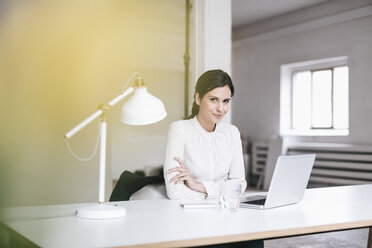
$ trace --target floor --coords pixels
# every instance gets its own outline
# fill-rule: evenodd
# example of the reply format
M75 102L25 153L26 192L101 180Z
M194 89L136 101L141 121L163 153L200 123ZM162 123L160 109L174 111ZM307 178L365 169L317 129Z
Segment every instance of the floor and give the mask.
M264 247L267 248L359 248L363 248L367 247L368 231L367 227L362 229L359 229L344 231L326 233L295 237L278 239L268 240L264 241Z

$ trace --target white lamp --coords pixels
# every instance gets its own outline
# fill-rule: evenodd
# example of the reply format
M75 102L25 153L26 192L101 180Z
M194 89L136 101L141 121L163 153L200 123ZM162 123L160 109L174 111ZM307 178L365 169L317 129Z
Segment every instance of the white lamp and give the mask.
M106 116L109 109L134 91L133 95L128 100L122 107L121 116L121 121L126 124L133 125L145 125L154 123L159 121L166 117L167 113L161 100L150 94L145 87L141 78L137 76L135 87L131 87L124 91L118 96L112 100L108 104L100 105L99 110L98 110L71 130L64 135L66 140L70 138L79 131L94 120L99 117L101 118L100 127L100 156L99 187L98 204L91 206L79 208L77 212L77 216L82 218L99 219L120 218L125 216L126 212L125 208L104 203L105 183L106 151L107 119Z

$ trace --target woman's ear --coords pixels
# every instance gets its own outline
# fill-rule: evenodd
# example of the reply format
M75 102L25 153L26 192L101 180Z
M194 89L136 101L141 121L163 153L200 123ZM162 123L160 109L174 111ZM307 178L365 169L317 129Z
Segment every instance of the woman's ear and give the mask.
M200 101L201 101L199 97L199 93L197 91L195 94L195 101L197 105L200 105Z

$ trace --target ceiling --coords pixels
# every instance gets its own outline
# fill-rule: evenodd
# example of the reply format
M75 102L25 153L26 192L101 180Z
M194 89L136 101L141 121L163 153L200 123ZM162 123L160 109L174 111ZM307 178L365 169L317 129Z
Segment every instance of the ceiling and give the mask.
M233 27L238 27L246 24L255 22L287 13L328 1L329 0L232 0L232 23Z

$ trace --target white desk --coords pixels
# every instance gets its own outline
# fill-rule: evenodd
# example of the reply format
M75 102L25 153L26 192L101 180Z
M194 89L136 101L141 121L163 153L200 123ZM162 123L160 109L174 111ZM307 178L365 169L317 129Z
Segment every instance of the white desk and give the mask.
M372 204L372 184L367 185L311 189L306 191L305 198L301 203L279 208L267 210L260 210L240 209L237 213L227 214L218 209L185 210L180 207L177 201L163 200L137 201L121 202L117 204L127 207L127 217L122 219L101 221L81 219L74 216L77 207L82 204L70 205L46 206L9 209L5 223L8 230L13 230L11 235L21 241L26 239L32 241L24 244L32 246L32 242L39 246L46 247L119 247L123 246L154 247L169 247L201 245L247 240L272 238L365 227L370 227L369 242L371 248Z

